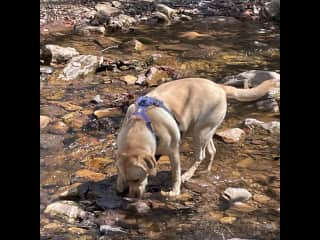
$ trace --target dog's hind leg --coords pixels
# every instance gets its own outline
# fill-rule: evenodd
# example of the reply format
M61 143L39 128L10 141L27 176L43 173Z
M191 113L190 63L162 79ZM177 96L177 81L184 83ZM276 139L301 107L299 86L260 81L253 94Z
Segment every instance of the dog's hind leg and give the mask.
M212 167L213 161L216 153L216 149L212 138L211 138L207 146L207 150L209 157L209 161L207 169L208 172L210 172Z
M198 138L194 138L194 145L193 143L195 161L191 167L182 175L181 180L183 182L188 181L194 174L196 170L203 160L205 158L206 142L203 138L202 140L201 137L196 137Z

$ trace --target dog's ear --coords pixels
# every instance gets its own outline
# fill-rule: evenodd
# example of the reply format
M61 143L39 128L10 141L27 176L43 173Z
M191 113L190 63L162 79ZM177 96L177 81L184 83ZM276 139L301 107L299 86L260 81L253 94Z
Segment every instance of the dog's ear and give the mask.
M143 162L142 163L144 167L144 168L149 175L155 176L157 172L156 165L156 161L154 157L150 155L147 155L142 157Z

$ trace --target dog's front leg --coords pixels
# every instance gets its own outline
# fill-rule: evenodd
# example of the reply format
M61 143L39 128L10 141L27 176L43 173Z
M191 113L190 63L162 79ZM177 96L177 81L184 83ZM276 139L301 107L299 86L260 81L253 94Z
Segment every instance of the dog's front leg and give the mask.
M179 151L178 149L169 154L171 164L172 172L172 183L173 181L172 189L173 190L168 193L162 192L163 195L168 196L176 196L180 194L181 184L181 169L180 162Z

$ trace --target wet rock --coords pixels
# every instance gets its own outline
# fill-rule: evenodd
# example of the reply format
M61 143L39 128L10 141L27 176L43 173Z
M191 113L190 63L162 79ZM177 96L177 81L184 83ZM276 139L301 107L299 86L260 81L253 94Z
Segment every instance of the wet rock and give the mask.
M50 117L46 116L41 116L40 114L40 129L42 129L46 127L52 120Z
M235 202L230 208L225 211L225 213L229 215L229 216L233 216L240 217L248 213L255 211L258 208L249 205L249 204L244 203L240 202Z
M271 132L271 133L276 132L280 133L280 122L278 121L273 121L265 123L265 122L257 120L258 119L248 118L244 120L244 125L249 128L260 127Z
M107 157L105 158L97 158L89 159L86 163L86 165L90 168L98 169L102 169L103 168L109 164L114 162L113 160Z
M121 48L127 49L131 51L135 50L136 51L140 51L144 50L144 45L139 41L135 39L128 41L121 44L120 47Z
M56 193L57 197L61 200L64 200L78 198L80 197L80 189L81 183L75 183L69 186L65 187L64 187L58 190L57 195Z
M152 54L146 61L147 66L148 65L151 65L155 63L156 63L156 61L162 57L162 55L157 53L156 54Z
M49 171L51 172L43 171L41 172L40 177L42 186L62 186L70 184L70 181L69 176L67 172L56 170L58 171Z
M67 112L62 108L58 106L54 105L47 105L45 106L41 106L40 108L40 112L42 115L46 115L50 117L59 117L65 115Z
M254 41L254 45L258 47L264 47L269 46L265 43L263 43L258 41Z
M91 102L96 103L101 103L104 101L102 100L100 95L96 95L91 101Z
M100 228L100 232L103 234L107 234L109 232L118 232L127 233L120 227L115 227L108 225L101 225Z
M100 65L101 65L103 61L103 57L99 57L91 55L78 55L80 56L73 57L67 65L63 70L62 74L60 74L58 78L67 81L77 79L78 77L87 75L87 74L95 72Z
M151 209L150 207L146 202L142 201L138 201L136 202L128 203L126 207L127 210L139 213L139 214L143 214L148 213Z
M242 129L238 128L232 128L234 129L229 129L222 131L217 132L215 135L219 137L221 139L226 143L234 143L240 141L243 136L244 138L245 133Z
M190 21L193 19L191 18L193 17L189 16L183 14L179 16L179 20L186 21Z
M52 55L51 51L44 46L40 49L40 64L49 65L50 65L50 64L52 61Z
M69 129L69 128L66 124L61 121L57 121L53 123L48 126L48 133L56 134L59 135L63 135L67 133Z
M264 16L268 18L280 20L280 0L272 0L272 1L264 3L264 7L262 13Z
M105 109L102 109L94 111L94 114L98 119L106 117L118 117L123 115L122 111L120 110L122 109L116 108L109 108Z
M180 37L185 38L191 40L203 37L207 37L211 35L199 33L194 31L190 31L188 32L184 32L179 35Z
M146 83L146 78L145 74L139 74L137 80L136 79L136 84L141 85L145 85Z
M76 26L74 28L74 32L79 35L86 36L90 36L92 34L102 34L102 36L105 32L105 27L100 25L96 26L92 26L84 24L80 24L82 25Z
M122 3L118 1L113 1L111 2L113 7L120 8L122 5Z
M93 18L93 19L90 20L90 25L93 26L104 26L109 23L110 19L110 16L106 13L103 11L97 11Z
M74 104L70 102L61 102L54 101L50 102L53 103L64 108L65 110L70 111L75 111L83 109L81 108L83 107Z
M254 194L253 196L253 200L258 201L256 202L262 203L264 204L269 202L270 201L270 197L266 196L267 195L258 194Z
M177 10L171 8L163 4L157 4L156 6L156 10L164 14L170 19L174 18L173 17L177 15Z
M120 77L120 81L121 80L125 82L129 85L131 85L135 84L135 83L137 79L135 76L131 75L128 75Z
M217 221L221 219L221 217L222 219L224 215L222 214L224 213L218 212L209 212L210 219L211 217L212 219Z
M247 168L253 164L254 162L255 161L251 158L246 158L241 160L235 165L238 167L243 168Z
M73 57L78 56L79 54L79 53L76 49L69 47L63 47L56 45L48 44L44 46L46 47L45 48L49 50L52 56L52 62L55 63L64 63L66 62Z
M136 24L137 20L134 18L130 16L123 14L121 14L117 16L111 18L107 27L108 31L109 31L113 32L118 30L127 31L135 24Z
M157 11L155 12L153 12L150 19L151 22L164 24L166 25L170 25L171 23L171 21L167 15L161 12Z
M82 170L78 170L75 174L75 181L81 182L84 181L93 181L95 182L104 180L106 177L106 175L101 173L94 172L86 169L80 169Z
M64 225L59 223L53 222L48 224L47 223L44 227L43 225L43 230L50 233L58 232L63 230Z
M248 190L241 188L232 188L228 187L224 192L222 196L224 199L230 202L245 201L249 200L252 196L252 195Z
M77 234L81 235L86 233L87 231L87 230L82 228L76 227L71 227L67 229L69 230L68 231L73 234Z
M80 129L89 122L89 117L84 114L80 112L73 112L68 114L67 114L62 117L64 122L70 127L74 129Z
M114 209L119 208L121 207L123 203L123 199L115 194L116 193L110 194L104 193L102 197L96 200L96 205L102 209L106 210L107 209Z
M280 74L275 72L269 71L255 70L251 70L249 71L243 72L239 74L225 77L221 82L226 85L229 85L237 87L247 88L251 88L257 86L263 82L270 79L275 79L280 85Z
M103 3L99 3L95 5L95 10L96 8L97 12L101 12L105 14L106 16L110 17L118 14L122 12L121 10L112 6L111 3L107 2L101 2Z
M229 240L253 240L255 239L250 239L236 238L232 238L230 239L226 239Z
M198 193L203 193L207 192L207 188L203 187L200 185L196 183L189 181L188 182L184 182L183 185L183 186L192 191Z
M64 139L63 136L56 135L50 134L40 134L40 149L49 150L59 150L63 148L64 147L63 140Z
M234 221L235 223L236 217L228 216L229 217L224 217L219 220L220 223L225 224L232 224Z
M272 112L276 113L280 111L279 104L279 102L274 99L264 99L266 100L261 100L256 102L257 109L261 110L262 111L268 112Z
M40 73L45 74L52 74L53 72L53 68L52 67L44 66L40 66Z
M72 223L79 219L84 219L87 217L87 213L83 210L80 208L78 204L72 201L59 201L51 204L47 206L44 212L52 216L57 216L62 218L66 220L71 223Z
M154 86L156 86L168 80L169 80L169 76L167 72L159 68L153 67L151 67L146 73L146 78L145 80L147 84L149 87Z

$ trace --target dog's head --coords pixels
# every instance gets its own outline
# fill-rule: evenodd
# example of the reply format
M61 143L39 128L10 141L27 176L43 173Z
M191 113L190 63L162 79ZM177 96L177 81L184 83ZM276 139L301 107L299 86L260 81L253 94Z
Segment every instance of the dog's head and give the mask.
M117 188L118 192L123 192L129 186L129 197L138 198L142 197L146 187L148 178L149 175L156 176L156 162L155 157L151 155L146 153L134 154L129 154L124 153L118 154L117 165L118 173L118 177Z

